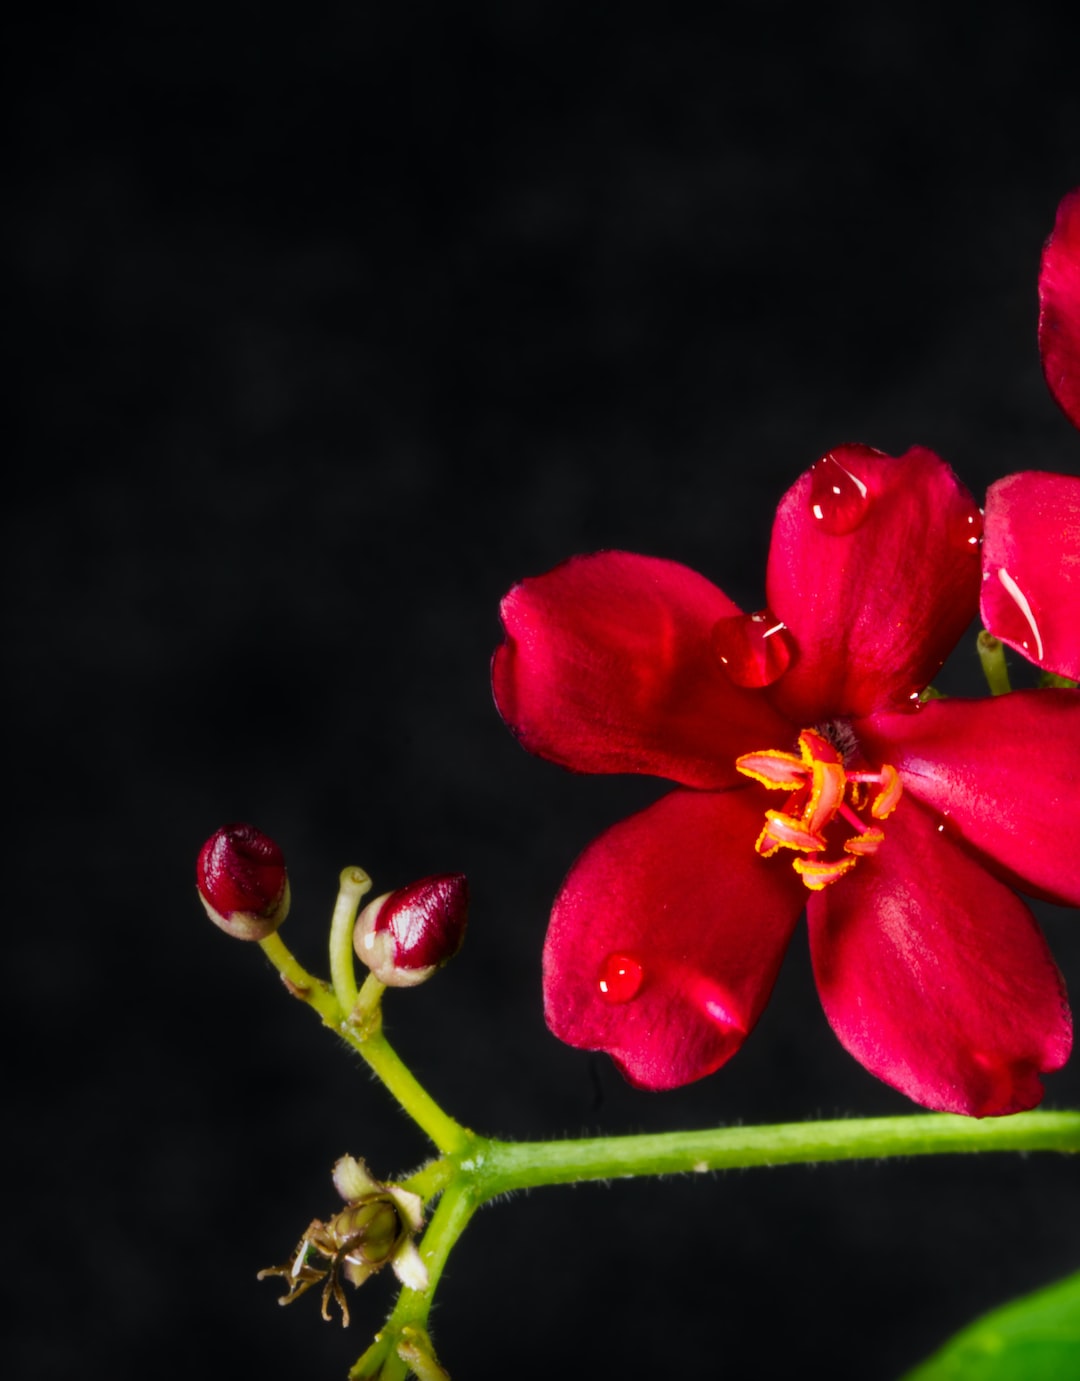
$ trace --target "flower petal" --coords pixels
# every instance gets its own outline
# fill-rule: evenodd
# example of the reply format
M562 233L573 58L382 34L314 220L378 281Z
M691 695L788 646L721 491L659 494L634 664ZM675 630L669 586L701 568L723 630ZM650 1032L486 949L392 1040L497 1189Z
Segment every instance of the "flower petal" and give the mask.
M981 611L985 628L1039 667L1074 680L1080 679L1080 477L1042 472L1020 472L994 483L987 492L982 567Z
M759 690L742 689L729 681L712 649L711 633L718 620L738 614L738 608L705 578L677 563L617 551L570 559L546 575L517 584L501 603L506 640L494 656L492 675L494 695L502 717L530 751L579 772L645 772L697 787L725 786L741 782L733 762L740 753L793 737Z
M899 770L905 789L931 809L941 830L973 847L1021 887L1060 904L1080 904L1080 692L1062 689L1022 691L974 701L946 699L928 702L915 714L879 715L853 726L862 748L875 760L887 761Z
M878 709L898 707L927 685L975 614L979 587L978 538L981 530L977 505L949 468L930 451L915 447L896 460L862 445L837 448L804 474L781 500L774 524L767 576L768 606L788 629L798 648L789 671L766 693L783 713L803 726L836 715L864 715Z
M406 1239L397 1250L391 1261L392 1268L399 1281L405 1286L415 1291L427 1290L429 1283L428 1270L415 1243L410 1239Z
M601 835L576 861L555 904L544 950L545 1012L552 1032L573 1046L607 1051L631 1083L649 1089L674 1088L711 1073L734 1054L758 1019L772 989L791 932L805 903L805 891L792 869L769 864L753 850L762 819L760 793L751 788L719 793L677 790Z
M1063 982L1031 912L1007 887L989 875L960 845L937 831L935 820L914 801L906 800L888 823L885 842L876 854L860 860L850 876L810 900L808 911L814 970L826 1015L844 1047L872 1073L927 1108L977 1116L1002 1115L1034 1107L1043 1095L1038 1073L1060 1068L1071 1048L1071 1023Z
M1040 311L1038 333L1044 373L1051 393L1074 425L1080 427L1080 189L1075 189L1063 199L1058 209L1054 229L1043 251L1039 283Z
M336 1189L346 1203L354 1202L368 1195L378 1194L384 1187L371 1176L364 1162L348 1154L342 1157L334 1164L332 1177Z

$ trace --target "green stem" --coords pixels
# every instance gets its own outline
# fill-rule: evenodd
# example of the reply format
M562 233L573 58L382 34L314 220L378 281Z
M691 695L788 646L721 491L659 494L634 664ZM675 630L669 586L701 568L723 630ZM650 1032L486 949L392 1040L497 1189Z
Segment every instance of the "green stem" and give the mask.
M352 1003L348 1005L348 982L342 994L340 971L333 992L326 984L309 973L295 958L276 932L259 943L264 953L279 971L290 992L316 1010L326 1024L358 1052L399 1103L443 1154L464 1152L475 1140L474 1135L443 1110L422 1086L397 1054L383 1033L381 1012L378 1000L383 986L376 981L373 986L379 990L373 1001L364 1005L360 1023L350 1020L356 1006L357 997L354 983Z
M416 1172L400 1183L401 1188L418 1195L425 1204L442 1192L458 1172L455 1164L444 1156L428 1162Z
M346 1022L339 1027L340 1034L363 1058L402 1107L413 1119L442 1153L447 1154L464 1152L472 1143L475 1137L439 1106L418 1081L394 1050L380 1028L366 1032L354 1031Z
M410 1366L397 1349L405 1330L418 1329L423 1337L436 1288L451 1250L480 1204L515 1190L616 1178L693 1173L762 1166L932 1154L1043 1150L1080 1153L1080 1112L1032 1112L981 1120L945 1114L826 1121L544 1142L507 1142L474 1137L467 1157L453 1156L431 1162L402 1186L417 1192L436 1192L445 1186L420 1248L430 1279L424 1292L403 1288L388 1322L350 1373L351 1381L378 1376L381 1381L404 1381Z
M360 899L372 888L372 881L363 869L356 867L347 867L340 874L339 889L332 917L329 941L329 954L331 981L343 1011L346 1015L352 1012L358 997L353 957L353 932Z
M403 1287L391 1315L375 1343L358 1361L349 1374L350 1381L377 1375L381 1381L403 1381L408 1371L407 1363L396 1354L396 1343L405 1328L425 1329L435 1290L449 1255L479 1203L471 1184L458 1179L447 1187L431 1220L420 1246L420 1254L428 1270L429 1286L422 1292Z
M1080 1112L1029 1112L1002 1118L978 1119L942 1114L798 1123L580 1140L525 1143L490 1141L475 1152L477 1192L484 1201L512 1190L609 1178L673 1174L772 1165L980 1151L1045 1150L1080 1153Z
M976 643L984 676L992 696L1010 693L1011 687L1004 647L1000 640L984 629L977 636Z
M482 1202L514 1189L619 1177L645 1176L833 1160L980 1151L1037 1150L1080 1151L1080 1112L1027 1112L1001 1118L978 1119L942 1114L797 1123L592 1139L513 1143L479 1137L442 1110L397 1054L381 1029L381 1011L376 1004L360 1028L349 1022L332 992L303 968L275 933L259 944L281 973L290 991L313 1007L358 1053L445 1157L428 1163L406 1185L426 1199L467 1179Z
M358 1031L377 1030L381 1024L381 1002L387 988L374 974L369 972L362 985L350 1013L350 1025Z
M281 939L276 931L258 943L264 954L277 969L291 994L310 1006L319 1013L326 1025L336 1030L340 1027L342 1013L340 1005L333 992L324 981L310 974L296 959Z

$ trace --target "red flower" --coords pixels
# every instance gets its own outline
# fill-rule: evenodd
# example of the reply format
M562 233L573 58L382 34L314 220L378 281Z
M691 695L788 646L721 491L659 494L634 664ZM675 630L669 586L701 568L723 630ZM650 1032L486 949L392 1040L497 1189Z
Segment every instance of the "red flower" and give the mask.
M991 485L987 495L981 609L986 628L1038 666L1076 681L1080 675L1080 477L1025 471ZM1080 428L1080 192L1077 188L1060 203L1053 232L1044 249L1039 284L1039 340L1044 372L1051 392L1071 421Z
M980 586L979 509L943 461L917 447L898 460L859 445L833 451L797 481L778 505L767 568L768 610L746 616L706 579L672 562L614 551L579 558L513 588L501 606L507 639L493 660L493 688L500 712L528 750L580 772L646 772L678 783L676 789L599 837L575 863L554 906L544 952L545 1009L553 1032L576 1047L607 1050L633 1084L653 1089L678 1086L714 1071L737 1051L763 1010L799 913L807 906L813 965L826 1015L842 1043L872 1073L928 1107L979 1115L1008 1113L1036 1105L1042 1092L1038 1074L1061 1067L1071 1048L1071 1023L1063 983L1032 914L1009 885L1064 903L1080 904L1080 857L1062 822L1075 817L1080 776L1080 695L1070 690L1018 692L992 700L918 700L976 611Z
M1080 428L1080 187L1067 194L1059 206L1054 229L1044 249L1039 280L1040 310L1038 332L1044 373L1051 392L1073 424Z

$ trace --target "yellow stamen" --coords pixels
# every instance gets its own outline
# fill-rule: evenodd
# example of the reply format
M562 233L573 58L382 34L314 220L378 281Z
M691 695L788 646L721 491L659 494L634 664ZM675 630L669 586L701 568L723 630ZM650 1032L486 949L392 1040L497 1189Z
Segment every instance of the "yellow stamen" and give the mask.
M792 866L801 875L804 885L812 890L823 890L825 886L836 881L855 866L856 858L850 856L842 859L817 861L799 858L794 860Z
M739 772L752 778L769 789L791 789L804 781L807 774L803 761L794 755L776 750L765 750L744 755L737 759L735 765Z
M882 820L888 817L896 807L901 797L903 788L897 770L889 764L883 764L881 771L881 778L883 789L875 799L871 808L871 814L876 819Z
M798 735L799 756L779 750L764 750L740 756L736 761L737 770L771 790L783 789L790 793L784 811L766 810L764 826L755 844L757 852L767 858L785 847L814 857L793 859L793 867L810 890L821 890L850 871L859 858L876 853L884 841L884 831L870 824L858 813L867 810L870 784L879 788L868 809L873 820L885 820L896 807L904 790L896 768L886 763L879 771L846 770L841 752L822 732L806 728ZM828 847L824 832L839 818L853 833L841 842L842 855L831 859L821 857Z
M766 815L767 823L758 842L758 852L765 852L760 846L766 839L776 847L786 847L806 852L816 852L824 850L826 846L824 839L807 829L805 820L801 820L774 810L767 810ZM770 848L769 853L775 852L775 848Z

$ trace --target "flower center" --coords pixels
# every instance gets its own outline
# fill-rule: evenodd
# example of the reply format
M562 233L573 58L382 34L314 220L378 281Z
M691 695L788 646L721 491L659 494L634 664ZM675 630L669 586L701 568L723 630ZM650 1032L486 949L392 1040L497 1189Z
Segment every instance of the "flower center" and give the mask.
M783 847L800 853L792 865L808 888L819 891L851 870L861 856L875 853L884 840L884 832L877 823L890 816L903 794L897 769L885 763L879 771L847 770L843 748L848 743L839 724L829 738L823 729L804 729L798 737L799 755L775 750L764 750L743 755L736 760L737 770L771 789L790 793L782 810L766 810L764 827L754 846L759 854L768 858ZM831 840L825 836L832 826Z

